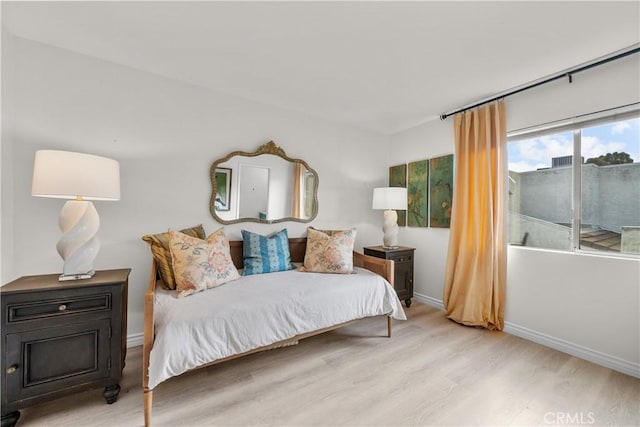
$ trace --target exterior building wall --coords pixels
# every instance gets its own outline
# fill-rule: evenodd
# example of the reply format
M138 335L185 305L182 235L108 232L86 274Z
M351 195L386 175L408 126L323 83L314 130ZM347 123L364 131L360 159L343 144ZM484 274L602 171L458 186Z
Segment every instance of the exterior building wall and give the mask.
M596 229L603 229L620 233L623 226L640 226L640 163L602 166L587 164L582 165L582 224L589 225ZM510 211L542 220L558 224L571 224L572 188L572 171L570 167L559 167L542 170L518 173L510 171Z
M640 254L640 227L622 227L621 240L621 253L636 254Z
M510 213L509 220L510 243L519 245L524 241L526 235L526 246L541 248L563 250L571 250L571 227L561 225L514 213Z
M581 207L581 224L585 225L590 225L594 228L601 228L601 197L600 188L601 168L592 164L582 164L582 180L581 184L582 188Z
M519 194L520 204L519 214L558 224L571 224L572 190L571 167L560 167L520 173L519 185L516 190ZM511 171L512 176L517 174Z
M599 172L600 197L599 202L599 226L604 229L620 233L623 226L640 226L640 163L603 166L598 168Z

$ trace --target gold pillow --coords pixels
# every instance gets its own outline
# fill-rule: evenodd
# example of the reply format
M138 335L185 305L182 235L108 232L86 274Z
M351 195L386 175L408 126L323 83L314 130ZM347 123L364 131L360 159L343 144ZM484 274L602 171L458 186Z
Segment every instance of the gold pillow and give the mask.
M307 232L307 240L306 251L303 265L298 271L325 273L350 274L353 270L353 251L355 240L356 232L355 228L348 230L326 230L328 231L317 230L312 227L308 227Z
M238 279L240 276L232 261L229 243L222 227L204 240L189 236L183 233L169 230L169 241L178 297L184 297L200 291L219 286L225 283Z
M175 290L176 286L169 247L168 232L156 234L143 236L142 239L149 244L153 257L156 262L158 271L163 282L166 288ZM205 239L205 233L201 224L187 229L180 230L180 232L192 237L196 237L200 239Z

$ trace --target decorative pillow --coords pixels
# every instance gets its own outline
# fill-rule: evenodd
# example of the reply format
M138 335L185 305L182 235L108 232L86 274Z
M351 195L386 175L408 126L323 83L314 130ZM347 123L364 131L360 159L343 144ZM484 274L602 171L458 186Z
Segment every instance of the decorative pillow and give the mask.
M328 231L317 230L312 227L308 227L307 232L307 240L306 251L303 266L298 270L307 272L349 274L353 272L353 251L355 240L356 232L355 228L348 230L326 230Z
M248 275L265 273L289 270L295 268L291 262L287 230L284 229L269 236L265 236L244 230L242 230L243 242L243 262L244 264L243 275Z
M166 232L158 234L142 236L142 240L148 243L153 256L157 264L157 268L161 278L166 288L175 290L176 286L172 263L171 255L169 247L169 234ZM205 239L205 233L201 224L187 229L180 230L181 233L201 239Z
M234 265L231 257L229 243L222 228L207 237L206 241L175 231L169 231L169 240L178 297L182 297L238 279L240 276Z

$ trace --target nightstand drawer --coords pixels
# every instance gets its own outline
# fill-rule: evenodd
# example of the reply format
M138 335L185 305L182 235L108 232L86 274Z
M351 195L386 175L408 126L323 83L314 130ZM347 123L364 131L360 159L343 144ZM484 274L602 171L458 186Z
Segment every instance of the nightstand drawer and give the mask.
M8 304L8 322L11 323L30 320L40 319L53 316L62 316L72 314L98 311L103 310L107 311L111 309L111 293L79 297L61 298L28 303L24 303Z
M395 260L393 261L399 263L408 262L412 262L412 255L410 254L407 254L403 255L395 257L391 257L388 259Z

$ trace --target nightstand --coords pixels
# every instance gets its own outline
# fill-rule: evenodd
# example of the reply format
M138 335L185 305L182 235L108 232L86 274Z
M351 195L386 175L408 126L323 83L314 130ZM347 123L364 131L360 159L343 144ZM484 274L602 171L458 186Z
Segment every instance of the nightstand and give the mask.
M92 279L58 282L58 274L22 277L0 288L2 319L2 427L15 425L20 415L19 409L62 396L104 386L103 396L108 404L116 402L120 388L119 384L126 354L128 276L131 269L97 271Z
M364 254L380 258L394 261L394 287L398 295L399 299L404 300L406 307L410 307L413 294L413 281L414 263L413 261L415 248L406 247L400 246L394 249L387 249L382 246L372 246L370 247L364 247Z

